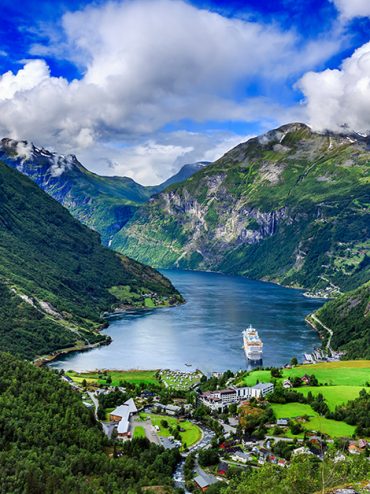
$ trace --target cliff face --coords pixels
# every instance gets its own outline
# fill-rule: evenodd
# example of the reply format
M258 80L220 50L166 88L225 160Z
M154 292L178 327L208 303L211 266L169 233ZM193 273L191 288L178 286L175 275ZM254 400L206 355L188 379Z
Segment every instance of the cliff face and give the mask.
M177 186L172 186L140 208L133 217L113 239L112 248L156 267L176 267L188 269L208 269L281 282L288 285L316 288L337 285L344 289L357 286L369 276L369 206L370 202L369 173L370 152L367 139L359 136L314 133L304 124L290 124L241 144L216 161Z

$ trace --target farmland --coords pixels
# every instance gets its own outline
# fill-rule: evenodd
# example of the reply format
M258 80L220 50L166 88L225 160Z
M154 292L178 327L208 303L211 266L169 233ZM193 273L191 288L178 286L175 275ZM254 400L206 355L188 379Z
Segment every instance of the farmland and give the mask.
M280 380L296 377L301 377L305 374L309 375L314 374L317 378L320 384L325 384L333 386L366 386L366 383L370 382L370 360L357 360L355 361L348 361L328 362L311 365L300 365L290 369L283 369L283 376ZM267 382L271 381L271 374L269 370L258 370L247 373L238 384L243 385L251 386L259 382Z
M129 370L125 371L109 370L98 370L90 372L83 372L79 373L75 371L69 371L65 374L75 382L79 384L86 380L87 384L100 386L101 385L110 385L114 387L124 385L124 382L128 382L134 384L159 384L159 380L157 376L158 371L154 370Z

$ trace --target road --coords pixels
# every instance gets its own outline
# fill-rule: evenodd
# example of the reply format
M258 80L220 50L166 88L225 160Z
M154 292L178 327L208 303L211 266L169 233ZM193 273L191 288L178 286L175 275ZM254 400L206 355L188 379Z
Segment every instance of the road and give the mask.
M329 337L326 346L326 350L331 352L332 354L331 344L331 340L333 335L333 331L324 324L313 314L310 315L310 316L316 323L321 325L329 334Z
M102 426L103 430L103 432L108 436L106 437L111 438L113 430L114 430L115 425L116 424L103 422L98 419L98 412L99 404L98 400L93 392L89 391L88 390L88 394L94 405L94 413L96 420L100 422Z

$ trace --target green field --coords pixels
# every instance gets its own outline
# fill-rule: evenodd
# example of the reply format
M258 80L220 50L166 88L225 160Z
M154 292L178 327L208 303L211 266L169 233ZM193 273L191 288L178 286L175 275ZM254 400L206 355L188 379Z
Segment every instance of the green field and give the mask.
M355 426L350 425L344 422L327 419L320 416L312 418L308 423L302 423L303 427L307 430L319 432L326 434L333 438L338 437L350 437L354 434L355 430Z
M136 426L134 430L133 438L144 438L146 437L146 433L144 427L140 426Z
M306 404L296 403L289 403L287 404L271 404L271 406L277 419L284 418L291 418L300 417L305 415L315 417L319 415L312 409L310 405Z
M65 373L77 383L81 383L85 378L88 384L103 385L107 384L106 379L109 375L111 377L112 381L110 385L114 387L119 386L123 382L129 382L134 384L138 384L142 383L147 384L159 384L156 370L139 370L117 371L111 370L105 371L101 371L85 372L79 373L71 370Z
M334 411L337 406L347 403L348 401L356 399L362 389L366 389L370 392L370 388L364 388L360 386L328 386L312 387L309 386L300 388L296 390L300 392L306 397L310 390L314 396L320 393L323 395L331 411Z
M321 432L328 435L333 438L338 437L351 437L354 433L355 427L344 422L327 419L321 416L311 408L309 404L293 403L286 404L272 404L271 406L277 419L282 418L289 418L291 419L301 417L306 415L310 417L308 422L302 422L302 425L306 430L311 431ZM289 431L284 435L287 437L301 437L304 435L293 436Z
M295 367L291 369L283 369L283 380L292 377L300 377L307 373L309 375L314 374L317 378L320 384L326 384L334 386L365 386L367 382L370 382L370 360L356 360L352 361L326 362L312 365L303 365ZM267 382L271 381L271 374L269 370L256 370L245 376L238 384L250 386L255 385L257 381L262 382Z
M195 424L189 421L181 421L174 417L166 416L162 415L150 414L141 413L140 416L144 421L147 416L151 419L152 424L159 427L158 435L165 437L167 437L171 435L169 428L164 428L161 424L161 420L166 420L170 427L174 428L178 425L185 431L180 433L181 440L183 445L186 444L187 448L198 442L201 438L202 434L201 429Z

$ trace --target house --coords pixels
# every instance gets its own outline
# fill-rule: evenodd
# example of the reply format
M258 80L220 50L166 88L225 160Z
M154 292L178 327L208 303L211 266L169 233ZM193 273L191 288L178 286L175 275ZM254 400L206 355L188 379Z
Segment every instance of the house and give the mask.
M137 413L137 409L134 400L131 398L122 405L118 407L110 413L110 421L118 423L117 430L117 435L121 438L130 436L129 428L130 424L130 418L133 414Z
M237 462L246 463L250 461L251 459L251 455L247 453L236 451L232 456L231 454L231 459Z
M281 418L276 421L276 424L279 426L288 426L289 420L286 418Z
M360 449L364 449L368 446L368 442L364 439L361 439L358 441L358 445Z
M348 447L348 452L351 454L359 454L361 453L361 449L355 442L351 442Z
M228 471L229 466L228 465L226 462L220 462L218 466L217 473L220 475L226 475Z
M288 389L288 388L292 388L293 386L293 385L289 379L287 379L283 381L283 388Z
M301 377L301 382L306 385L309 385L311 381L311 379L306 373L305 375Z
M160 403L156 403L156 408L160 410L163 413L165 413L169 415L174 416L179 414L181 410L181 407L177 405L164 405Z
M195 477L194 480L196 487L202 491L202 492L206 492L209 486L217 482L217 480L215 477L207 475L208 474L203 473Z
M284 459L279 459L277 465L281 467L286 467L287 465L287 461Z
M297 448L292 451L292 456L303 454L312 454L312 452L306 447L302 446L302 447Z

